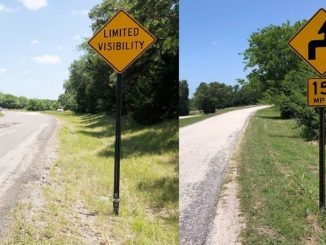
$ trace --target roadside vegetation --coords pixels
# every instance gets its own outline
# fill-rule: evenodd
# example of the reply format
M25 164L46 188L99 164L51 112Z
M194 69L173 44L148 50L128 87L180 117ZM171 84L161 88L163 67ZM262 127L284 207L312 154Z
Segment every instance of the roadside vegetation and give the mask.
M112 212L113 174L114 152L114 119L103 114L91 115L75 115L71 113L50 113L62 119L63 124L59 136L60 144L58 158L50 174L49 181L43 186L44 204L40 210L31 214L29 204L22 205L14 212L15 222L5 243L10 244L40 244L44 242L54 244L178 244L178 188L178 120L173 120L150 126L140 126L128 117L123 117L122 128L121 190L120 216L115 216Z
M213 113L217 110L233 107L243 106L256 104L258 101L258 96L255 89L253 89L245 80L237 79L238 84L233 86L218 82L213 82L209 83L201 82L197 88L196 91L191 99L189 99L189 90L188 83L185 79L179 82L179 116L188 115L190 110L198 110L206 114Z
M193 114L197 116L193 116L195 117L181 118L179 120L179 127L182 127L195 123L211 117L222 114L228 112L236 110L244 109L252 106L240 106L238 107L232 107L220 109L215 112L216 113L202 114Z
M318 135L318 110L307 106L306 100L307 96L307 81L309 77L315 77L316 75L314 71L299 57L288 47L288 42L306 21L298 21L292 24L289 22L279 25L271 25L261 29L251 35L249 39L249 48L246 49L243 54L246 67L252 69L247 78L250 86L255 87L260 98L267 100L272 104L276 105L282 118L294 118L300 127L301 134L308 140L317 139Z
M243 141L239 161L239 171L240 195L242 210L246 219L246 227L242 234L245 244L326 244L326 218L325 213L320 213L318 207L318 142L307 142L301 136L300 131L295 120L291 119L282 119L279 110L272 108L257 112L250 122Z
M5 94L0 92L0 107L8 109L16 109L21 110L36 111L55 110L57 109L59 105L57 101L56 100L42 99L30 99L26 97L22 96L18 97L10 94Z

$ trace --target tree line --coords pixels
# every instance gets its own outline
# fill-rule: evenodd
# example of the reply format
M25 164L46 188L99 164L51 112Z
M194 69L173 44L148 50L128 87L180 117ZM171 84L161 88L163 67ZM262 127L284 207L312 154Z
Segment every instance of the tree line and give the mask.
M31 111L39 111L52 110L56 110L59 106L57 101L55 100L43 99L35 99L37 98L32 99L22 96L18 97L10 94L0 93L0 107L10 109L25 109Z
M149 30L157 39L156 43L149 49L123 73L123 113L131 115L133 119L140 123L146 124L153 123L173 118L177 118L178 102L177 90L178 86L179 55L178 40L179 32L178 28L179 4L177 0L144 0L140 1L128 0L121 1L111 0L105 0L89 11L89 16L92 21L92 29L94 33L98 30L120 9L124 9ZM70 66L70 73L69 78L64 84L65 91L58 99L59 103L66 109L82 113L99 113L104 112L111 113L115 113L116 79L116 73L92 50L88 46L86 40L80 47L84 54L79 59L74 61Z
M257 103L259 97L257 94L257 90L247 82L244 80L238 79L238 84L233 86L218 82L213 82L209 83L201 82L197 88L196 91L191 99L188 98L189 94L188 82L185 80L179 81L179 115L186 115L189 113L190 107L204 112L205 113L214 113L216 109L220 109L228 107L241 106L253 104Z

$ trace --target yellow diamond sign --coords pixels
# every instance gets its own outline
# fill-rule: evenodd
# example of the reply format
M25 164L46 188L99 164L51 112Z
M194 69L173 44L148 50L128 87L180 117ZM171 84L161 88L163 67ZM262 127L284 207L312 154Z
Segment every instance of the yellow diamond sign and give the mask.
M121 9L117 14L106 23L93 37L88 43L93 49L119 73L121 73L138 58L156 41L156 38L126 12Z
M289 42L289 46L302 58L310 65L321 75L326 75L326 11L322 8L303 26Z

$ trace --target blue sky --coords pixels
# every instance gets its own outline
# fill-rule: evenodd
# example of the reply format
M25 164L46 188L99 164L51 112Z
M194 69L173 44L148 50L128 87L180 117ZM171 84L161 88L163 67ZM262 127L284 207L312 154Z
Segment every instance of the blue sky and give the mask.
M232 85L236 84L236 78L245 78L247 73L244 70L243 57L238 53L242 53L248 46L248 39L251 33L272 24L277 25L284 23L288 20L292 23L299 20L306 19L310 19L318 9L326 7L325 1L319 0L210 0L180 0L180 80L185 79L189 82L190 95L192 95L200 82L208 82L217 81Z
M0 0L0 30L1 34L0 43L0 92L9 93L19 96L26 96L32 98L42 98L57 99L58 95L63 92L63 83L69 77L68 67L73 60L78 58L81 54L77 47L85 36L89 38L92 34L90 26L91 22L87 14L92 7L101 2L100 0L5 0Z

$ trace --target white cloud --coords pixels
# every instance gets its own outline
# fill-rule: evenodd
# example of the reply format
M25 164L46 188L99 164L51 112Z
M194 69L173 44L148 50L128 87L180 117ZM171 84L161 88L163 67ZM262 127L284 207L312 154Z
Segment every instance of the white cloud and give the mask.
M89 11L87 10L72 10L72 12L71 12L73 16L84 16L82 17L87 16L88 16Z
M1 75L7 72L7 69L5 68L0 68L0 75Z
M32 58L34 61L40 64L57 64L61 62L61 60L59 56L55 55L44 55L40 56L36 56Z
M35 45L40 43L39 40L33 40L29 43L32 45Z
M47 6L47 0L17 0L19 1L27 8L31 10L38 10L42 8Z
M15 10L2 4L0 4L0 13L3 12L8 12L6 13L12 12L16 11Z

